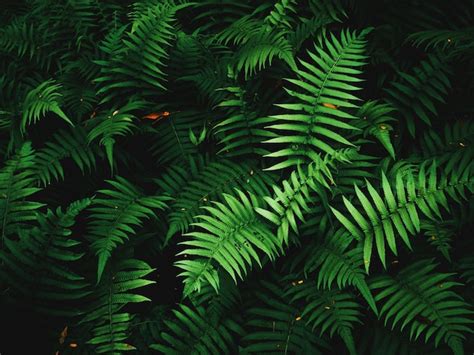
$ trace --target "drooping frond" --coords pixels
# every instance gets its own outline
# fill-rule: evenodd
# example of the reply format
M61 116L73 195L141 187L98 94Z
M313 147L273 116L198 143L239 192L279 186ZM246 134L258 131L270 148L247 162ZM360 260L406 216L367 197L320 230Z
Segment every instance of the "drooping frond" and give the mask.
M371 136L375 137L387 151L394 160L395 158L395 153L390 132L393 131L393 126L389 123L397 121L391 114L394 110L390 105L377 102L378 101L369 101L359 108L357 115L360 119L354 123L354 126L362 130L364 137Z
M121 28L117 31L113 32L107 42L104 42L102 49L110 59L97 60L97 64L102 65L101 76L95 80L102 85L98 93L105 95L102 102L106 102L114 98L119 94L123 95L140 89L144 95L153 95L154 92L166 90L164 85L165 75L163 69L168 56L167 51L174 37L172 24L175 20L175 14L183 6L176 6L165 2L148 7L146 12L140 14L133 22L130 30L124 33L125 28Z
M108 162L111 170L114 171L114 158L113 153L115 142L117 137L124 136L132 133L133 129L135 128L135 124L133 121L135 118L134 111L142 109L144 106L144 102L131 100L126 105L118 109L113 108L106 113L99 114L94 118L88 121L93 126L88 133L87 138L89 143L99 138L100 145L104 146Z
M21 130L25 131L26 127L38 121L45 116L47 112L52 112L71 125L73 124L60 107L60 99L62 95L58 92L62 85L56 83L53 79L50 79L41 83L35 88L28 92L24 101L22 111Z
M301 316L302 308L295 305L290 302L290 297L286 295L282 286L277 283L273 283L266 281L261 281L259 286L252 294L252 303L246 310L244 315L247 320L246 325L248 332L242 339L243 350L245 353L258 354L269 352L277 352L301 354L326 354L330 349L327 342L312 331Z
M177 255L197 256L197 258L180 260L175 264L184 271L179 275L185 277L185 295L201 290L201 284L208 283L218 292L219 288L219 280L216 268L220 267L228 273L237 284L237 278L242 279L255 263L262 267L262 253L271 259L275 258L279 246L269 228L264 224L260 222L254 208L259 206L258 200L252 195L248 196L241 191L237 191L238 198L227 194L222 194L226 203L214 202L212 206L203 207L209 214L196 216L200 221L192 224L199 229L186 234L192 239L179 243L188 247Z
M378 291L375 297L376 301L382 303L380 314L384 319L386 325L389 321L393 328L398 324L403 330L406 326L410 326L410 338L416 339L424 333L425 342L433 338L436 346L442 341L450 346L455 354L463 354L461 341L470 333L474 333L471 325L474 321L470 315L474 314L465 301L451 289L460 284L451 280L452 274L444 273L433 273L436 265L432 260L421 260L410 265L404 269L395 277L386 275L374 278L370 283L371 289Z
M374 299L368 287L363 262L362 255L363 251L361 246L349 248L354 241L346 231L340 229L334 232L332 230L328 231L323 241L315 243L304 252L307 256L304 267L305 273L313 273L317 270L317 278L316 286L320 289L333 289L335 283L340 290L349 285L355 286L375 313L378 312Z
M117 176L115 180L106 180L112 189L106 189L98 190L99 196L94 199L92 206L89 210L92 212L90 218L88 235L92 243L91 247L98 258L97 277L99 282L107 262L115 249L129 239L129 236L136 233L136 228L141 226L143 220L156 216L154 210L159 209L165 209L168 198L165 196L146 196L142 191L125 179Z
M354 145L335 130L355 130L354 126L347 122L356 118L346 110L358 107L350 101L356 101L360 100L350 92L361 89L353 85L363 80L355 76L362 72L358 69L364 65L364 57L365 37L370 30L364 30L358 34L347 31L342 31L340 40L331 34L330 39L325 39L315 46L315 52L307 51L312 62L300 61L305 70L296 69L295 73L300 77L296 79L286 79L300 90L286 90L292 99L291 103L280 104L276 106L290 111L291 113L270 116L279 123L267 127L277 132L278 136L265 142L283 144L283 148L275 151L266 156L285 159L279 163L274 165L271 169L279 169L300 164L308 160L314 160L318 153L324 153L333 154L337 145L349 146Z
M269 152L258 145L263 141L274 136L271 132L264 129L264 125L272 121L271 117L258 117L258 114L251 109L250 105L246 102L245 91L238 87L228 87L224 90L229 93L229 97L217 106L222 108L226 108L228 112L227 117L214 126L215 134L220 138L219 142L222 146L218 153L228 157L232 157L254 153L261 155L267 154Z

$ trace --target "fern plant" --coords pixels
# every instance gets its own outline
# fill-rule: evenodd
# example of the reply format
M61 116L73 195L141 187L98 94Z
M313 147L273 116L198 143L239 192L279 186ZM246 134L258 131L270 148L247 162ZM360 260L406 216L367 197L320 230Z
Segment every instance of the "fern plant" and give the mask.
M473 190L474 132L473 0L453 2L320 0L160 0L108 1L4 0L0 12L0 305L1 319L0 352L16 354L164 353L235 354L470 354L474 348L472 229L474 218Z

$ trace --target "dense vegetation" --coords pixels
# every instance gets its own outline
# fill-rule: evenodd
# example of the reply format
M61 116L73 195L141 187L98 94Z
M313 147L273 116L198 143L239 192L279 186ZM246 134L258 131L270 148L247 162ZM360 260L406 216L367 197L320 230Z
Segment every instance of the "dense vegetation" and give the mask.
M0 224L0 316L2 320L0 350L1 354L184 353L385 354L470 354L474 348L473 329L474 277L473 218L474 164L474 1L412 0L167 0L3 0L0 6Z

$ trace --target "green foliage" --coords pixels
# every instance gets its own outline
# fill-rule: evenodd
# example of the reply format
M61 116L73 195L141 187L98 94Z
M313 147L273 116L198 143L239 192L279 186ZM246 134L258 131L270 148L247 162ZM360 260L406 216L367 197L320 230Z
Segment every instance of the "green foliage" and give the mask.
M425 343L433 336L436 345L441 341L447 343L453 350L455 354L463 354L461 339L465 339L464 331L470 333L474 331L467 326L474 321L466 317L474 312L468 308L468 304L458 295L450 289L461 284L450 279L451 274L443 273L431 273L437 265L431 260L423 260L414 263L401 271L395 279L389 276L381 276L371 281L371 289L381 289L375 298L377 302L384 301L380 314L385 320L385 325L390 320L393 328L400 322L401 329L410 325L410 338L417 338L425 331Z
M36 210L44 205L38 202L30 201L26 199L41 190L34 186L35 179L34 168L34 164L35 154L29 142L23 144L12 158L8 160L3 168L0 172L0 209L2 246L8 235L13 234L21 229L28 229L28 225L25 222L36 220Z
M473 0L459 2L395 0L378 2L346 0L140 0L128 1L106 0L5 0L0 13L0 311L3 320L1 352L33 354L152 353L247 354L468 354L473 348L474 261L472 257L474 131Z
M350 92L361 89L352 84L362 81L354 76L362 72L358 69L365 64L363 52L365 43L364 38L369 31L365 30L358 34L347 31L342 31L340 40L333 35L327 40L316 46L314 52L307 51L312 62L300 61L301 65L307 70L294 70L300 79L286 79L303 91L285 90L294 99L294 103L277 104L278 106L293 113L270 116L280 123L269 126L270 129L278 131L278 137L272 138L265 143L283 143L286 147L271 153L266 156L286 159L270 168L280 169L296 165L309 160L317 160L317 154L321 152L331 154L335 154L334 142L349 146L353 144L334 130L339 129L351 130L356 128L347 123L356 118L344 110L356 107L351 101L360 100ZM325 141L331 140L330 144Z
M71 301L83 298L91 293L84 278L71 270L69 264L78 263L85 253L78 251L78 246L82 243L72 236L70 228L74 225L76 216L91 203L90 199L86 199L71 203L64 213L61 208L57 208L55 213L49 209L46 214L36 213L38 226L28 230L19 230L19 240L5 239L5 250L0 251L0 257L4 264L2 271L2 279L11 286L10 293L19 294L27 298L32 297L34 303L37 310L49 316L63 316L74 317L80 314L80 310L71 307ZM58 301L66 302L65 306L58 307Z
M154 271L148 264L140 260L134 259L126 259L115 264L97 287L94 293L94 298L88 307L86 316L81 320L79 324L92 324L91 335L87 343L92 345L95 353L106 353L135 350L134 346L126 342L133 317L130 313L122 311L123 307L130 303L138 303L150 301L149 298L130 292L132 290L149 285L155 282L143 278Z
M125 179L121 177L117 176L115 180L108 180L107 183L114 189L103 189L96 191L101 195L94 199L92 206L88 234L91 241L91 248L98 257L97 278L99 283L107 262L116 248L127 240L131 234L135 234L134 228L141 226L144 219L156 216L154 209L164 209L166 206L165 202L169 199L165 196L146 196L140 190Z

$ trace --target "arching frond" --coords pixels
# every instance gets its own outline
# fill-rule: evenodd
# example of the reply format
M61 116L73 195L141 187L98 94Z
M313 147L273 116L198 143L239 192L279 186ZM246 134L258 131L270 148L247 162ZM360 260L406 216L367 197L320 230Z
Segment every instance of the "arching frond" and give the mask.
M152 344L151 348L165 354L172 354L190 352L199 352L209 354L226 354L233 353L237 351L236 343L234 339L235 335L240 335L244 332L239 324L232 318L222 319L218 322L214 322L208 318L205 310L201 307L190 308L182 303L178 310L173 310L174 319L164 321L168 329L161 333L162 344Z
M64 179L64 170L62 165L62 161L67 158L71 158L79 168L83 174L90 172L96 167L96 158L98 153L93 146L89 147L85 131L78 128L71 131L66 131L62 130L53 135L53 140L45 144L45 146L37 151L35 161L35 170L38 177L43 185L48 185L54 180L59 181Z
M392 82L390 87L386 89L388 96L387 101L400 112L406 121L409 133L413 136L415 135L416 122L420 119L426 124L430 126L433 116L437 114L435 103L444 103L444 98L447 94L451 86L449 78L450 69L445 60L435 55L430 55L427 60L421 62L419 66L414 68L411 73L399 72L397 80Z
M291 303L303 302L304 306L303 310L299 318L313 329L319 328L321 334L328 331L331 337L337 332L344 342L351 355L356 354L355 343L352 331L355 324L363 322L360 319L361 313L360 311L361 307L350 293L336 290L319 290L315 284L306 280L302 280L295 286L288 288L287 293L291 298Z

